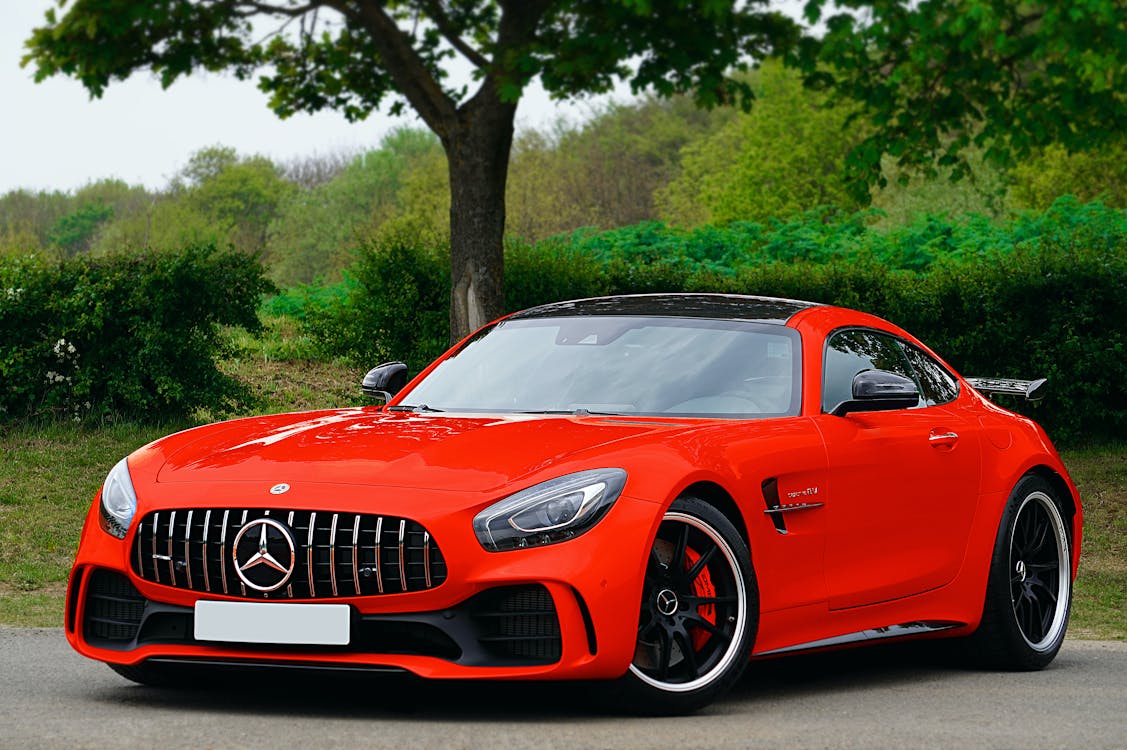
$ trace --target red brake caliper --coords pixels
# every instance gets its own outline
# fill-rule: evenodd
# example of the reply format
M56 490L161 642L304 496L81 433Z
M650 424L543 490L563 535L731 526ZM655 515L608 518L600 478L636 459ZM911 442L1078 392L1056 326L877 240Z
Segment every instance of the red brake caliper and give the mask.
M705 598L711 598L715 596L715 591L710 574L709 568L707 565L692 582L692 591L694 596ZM703 628L694 627L691 632L694 651L699 652L710 638L710 633ZM698 612L702 618L715 625L716 621L716 612L714 604L698 604ZM687 571L700 559L700 555L691 549L686 549L685 555Z

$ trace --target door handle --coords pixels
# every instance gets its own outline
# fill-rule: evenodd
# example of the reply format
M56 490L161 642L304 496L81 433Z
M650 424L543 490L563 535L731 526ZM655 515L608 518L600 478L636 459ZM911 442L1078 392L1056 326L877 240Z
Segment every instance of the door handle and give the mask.
M929 436L929 442L933 447L940 448L950 448L954 446L958 440L959 436L956 432L945 432L941 433L934 430Z

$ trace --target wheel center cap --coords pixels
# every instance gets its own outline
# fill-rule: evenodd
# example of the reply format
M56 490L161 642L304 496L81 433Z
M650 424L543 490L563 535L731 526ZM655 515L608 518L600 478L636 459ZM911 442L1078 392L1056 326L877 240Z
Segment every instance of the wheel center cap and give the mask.
M1024 562L1019 560L1015 566L1015 570L1019 578L1020 582L1024 582L1026 580L1027 574L1026 566Z
M656 595L656 608L662 615L671 616L677 611L679 602L676 593L670 589L664 589Z

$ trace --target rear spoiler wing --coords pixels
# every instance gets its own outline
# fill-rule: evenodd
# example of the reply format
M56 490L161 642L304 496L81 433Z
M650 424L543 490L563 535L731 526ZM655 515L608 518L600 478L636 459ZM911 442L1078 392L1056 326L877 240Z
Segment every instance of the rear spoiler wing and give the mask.
M999 394L1021 396L1030 401L1038 401L1045 396L1044 387L1047 382L1046 377L1030 381L1026 380L998 378L966 378L967 382L978 391L989 396Z

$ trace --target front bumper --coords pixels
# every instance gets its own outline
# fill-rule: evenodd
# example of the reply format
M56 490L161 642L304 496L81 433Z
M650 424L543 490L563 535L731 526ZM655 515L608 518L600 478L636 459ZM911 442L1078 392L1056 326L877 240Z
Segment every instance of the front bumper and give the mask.
M447 577L442 583L426 591L302 599L303 603L347 603L351 609L351 639L347 646L287 646L200 641L194 637L194 606L197 600L250 601L254 598L197 591L141 579L134 565L136 522L124 541L102 532L96 519L97 498L88 518L68 588L66 619L67 639L80 654L105 662L128 665L148 660L235 663L404 670L425 678L564 679L606 679L623 675L633 656L647 548L661 518L660 505L623 496L597 526L582 536L561 544L500 553L487 552L477 543L471 528L472 511L416 519L430 530L445 555ZM338 502L343 511L363 512L364 506Z

